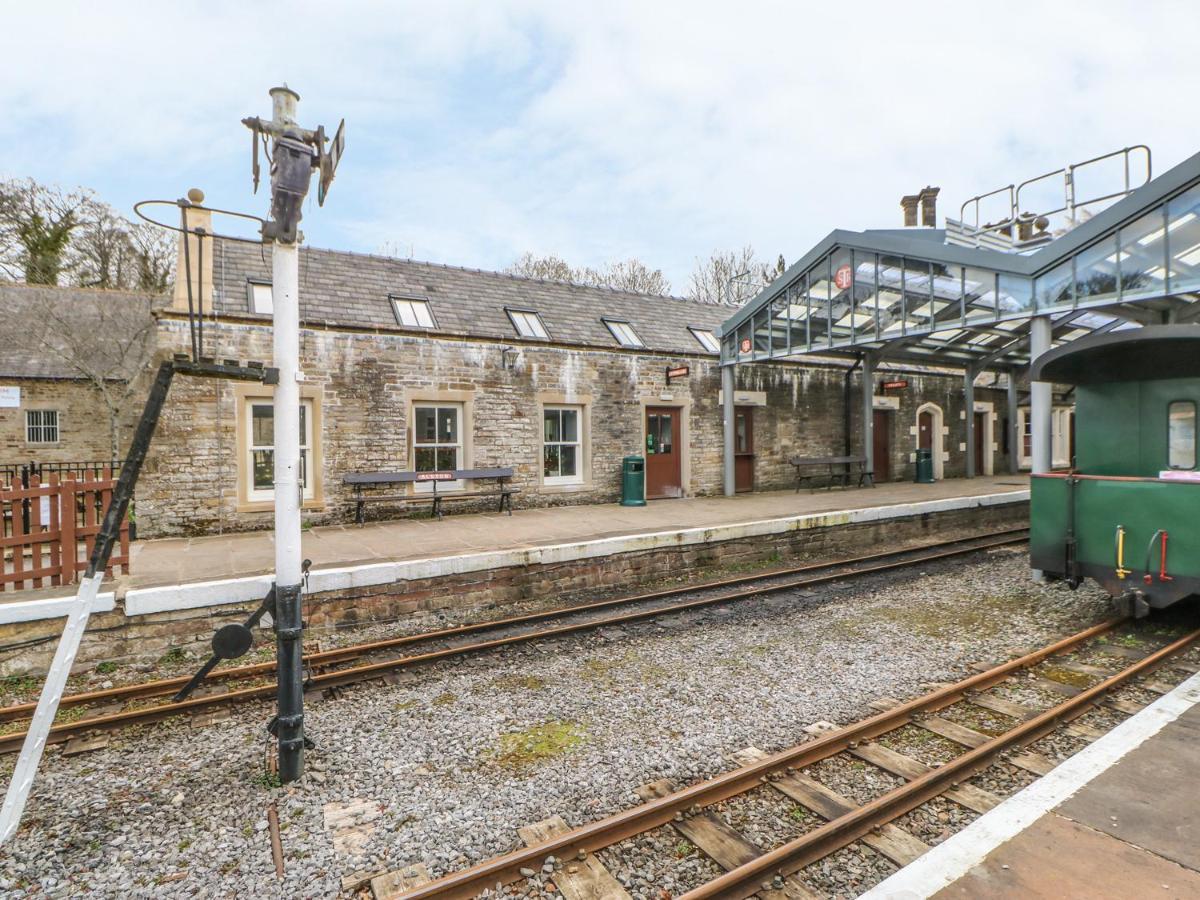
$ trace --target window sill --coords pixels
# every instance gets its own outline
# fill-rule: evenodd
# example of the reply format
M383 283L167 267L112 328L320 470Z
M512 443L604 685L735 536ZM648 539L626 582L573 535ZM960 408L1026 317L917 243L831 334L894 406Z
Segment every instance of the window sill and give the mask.
M588 491L592 489L592 484L585 482L549 483L544 482L539 485L540 491L544 493L572 493Z
M274 500L264 501L239 501L236 506L235 511L241 513L274 512ZM325 511L326 507L323 498L315 498L302 501L301 511Z

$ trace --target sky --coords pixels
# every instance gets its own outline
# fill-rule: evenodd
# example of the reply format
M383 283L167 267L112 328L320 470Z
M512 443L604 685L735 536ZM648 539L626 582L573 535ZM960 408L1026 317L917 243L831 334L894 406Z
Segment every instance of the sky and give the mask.
M285 82L300 94L299 118L306 127L346 120L347 150L324 208L311 192L302 226L308 243L320 247L391 254L485 269L502 269L523 252L558 255L580 267L634 256L664 272L682 294L697 258L750 243L763 258L795 260L834 228L899 227L899 198L929 184L941 187L939 212L952 214L971 196L1130 145L1149 144L1156 175L1200 150L1187 99L1200 95L1200 74L1187 43L1200 23L1195 2L1044 2L1040 4L734 2L541 2L308 2L32 3L4 0L5 50L0 56L0 178L29 176L66 187L87 186L129 217L136 200L177 197L200 186L211 206L264 215L268 193L251 194L249 133L239 119L270 113L269 87ZM1096 168L1080 189L1101 193L1119 188L1116 169Z

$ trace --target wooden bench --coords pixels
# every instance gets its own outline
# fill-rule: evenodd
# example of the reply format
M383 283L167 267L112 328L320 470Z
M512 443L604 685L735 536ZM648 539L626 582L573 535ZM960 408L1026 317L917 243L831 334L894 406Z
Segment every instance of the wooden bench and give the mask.
M867 468L867 459L861 456L843 456L809 457L794 456L788 461L796 468L796 493L800 491L801 487L823 476L827 476L829 480L825 488L830 489L840 481L844 488L848 488L852 477L857 473L857 486L862 487L866 481L874 488L873 472Z
M429 503L431 512L437 519L442 519L442 505L448 502L496 498L498 502L497 511L512 514L512 495L520 490L509 483L514 473L512 467L462 470L353 473L343 476L343 483L353 487L356 510L355 522L360 525L365 523L365 505L369 502L393 502L408 505ZM494 482L494 487L485 490L465 491L439 491L439 485L462 481ZM393 490L399 486L430 483L433 488L427 493L423 493ZM384 489L383 493L374 493L378 488Z

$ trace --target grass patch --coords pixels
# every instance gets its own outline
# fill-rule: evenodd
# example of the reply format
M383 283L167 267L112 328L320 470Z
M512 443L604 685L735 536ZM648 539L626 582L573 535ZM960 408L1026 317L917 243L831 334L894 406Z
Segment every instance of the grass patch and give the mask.
M438 695L431 701L433 706L447 706L455 704L458 699L456 695L450 692L445 692Z
M673 851L674 856L678 859L682 859L691 856L697 852L697 848L689 841L685 839L680 841L675 847Z
M252 782L266 789L280 788L282 784L280 777L277 773L266 772L264 771L252 779Z
M575 722L552 721L517 732L501 735L499 747L494 758L499 765L509 768L523 768L557 757L569 752L584 742L586 734L582 726Z
M1051 681L1081 688L1088 688L1093 682L1092 676L1079 672L1050 664L1043 664L1036 672Z
M789 811L787 815L793 821L804 825L813 819L814 815L804 808L798 805L794 805Z
M96 665L95 671L100 674L110 674L115 672L118 668L118 664L113 661L102 661Z
M545 679L531 675L507 675L493 679L490 684L498 690L509 691L523 690L536 691L544 689L546 685Z
M159 658L158 663L161 665L169 665L181 663L186 659L186 652L181 648L176 647L169 650Z

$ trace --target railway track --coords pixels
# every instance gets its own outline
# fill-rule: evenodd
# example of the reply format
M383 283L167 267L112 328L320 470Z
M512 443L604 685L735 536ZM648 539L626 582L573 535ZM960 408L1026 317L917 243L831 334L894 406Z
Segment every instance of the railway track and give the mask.
M782 591L815 587L839 581L945 560L981 551L1025 543L1028 529L1018 529L987 536L940 542L924 546L685 585L489 621L475 623L311 653L304 657L309 673L306 691L329 689L380 678L401 669L546 638L551 638L739 601ZM181 676L68 695L60 701L59 723L51 727L49 743L60 743L92 732L113 730L275 696L274 661L215 670L204 682L203 695L178 701L146 702L174 696L191 676ZM37 703L29 702L0 707L0 754L19 750L26 733L19 725L31 717Z
M804 869L857 842L900 868L922 854L929 846L896 821L930 801L949 802L981 815L1004 798L970 780L1000 760L1034 777L1044 775L1057 763L1031 746L1044 738L1072 740L1082 746L1107 730L1075 720L1092 712L1115 719L1136 713L1148 698L1169 690L1173 684L1144 680L1152 670L1174 668L1181 673L1200 672L1200 665L1177 658L1200 639L1199 629L1155 647L1134 647L1127 620L1111 620L909 701L881 701L873 705L882 711L853 725L824 732L815 739L770 756L750 747L733 756L742 767L682 789L657 781L637 789L643 804L571 830L557 817L520 830L527 847L430 882L418 866L377 877L372 883L375 897L424 900L474 897L505 885L517 895L538 893L548 879L567 900L601 896L613 900L630 896L604 862L626 842L634 842L659 828L673 830L683 845L707 857L720 874L680 895L685 900L758 896L774 900L803 900L819 896L804 879ZM753 799L791 803L804 812L793 836L775 846L763 847L737 831L720 811L728 801ZM845 763L886 776L896 786L866 800L847 798L819 780L822 764ZM919 746L926 738L954 746L953 758L926 761L896 746ZM1142 702L1110 696L1136 687ZM1011 698L1025 697L1035 688L1046 701L1040 704ZM981 716L1001 727L971 727Z

